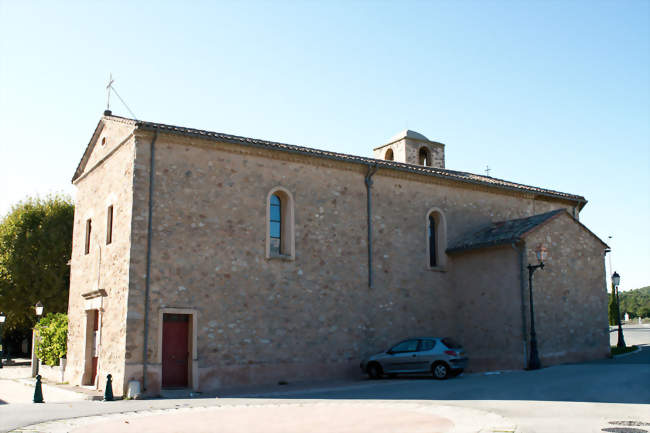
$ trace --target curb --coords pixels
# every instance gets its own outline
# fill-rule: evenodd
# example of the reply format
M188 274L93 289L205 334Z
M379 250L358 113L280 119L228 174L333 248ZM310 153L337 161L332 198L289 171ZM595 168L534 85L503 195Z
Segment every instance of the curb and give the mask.
M631 352L626 353L617 355L614 355L613 358L615 359L628 356L642 351L643 349L643 347L642 346L638 346L636 350Z

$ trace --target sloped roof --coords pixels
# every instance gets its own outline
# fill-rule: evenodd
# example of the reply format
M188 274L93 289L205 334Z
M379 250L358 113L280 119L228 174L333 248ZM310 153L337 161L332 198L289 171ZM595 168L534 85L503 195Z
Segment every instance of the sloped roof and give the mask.
M586 199L582 196L512 182L501 179L464 172L425 166L421 166L393 161L389 161L346 154L306 147L226 134L217 132L144 121L109 115L102 119L113 119L117 121L132 123L136 129L153 131L207 139L216 141L281 151L291 153L366 165L375 166L382 169L390 169L421 174L463 183L479 185L501 189L532 193L543 196L576 202L580 210L587 203ZM73 181L83 172L84 161L82 160Z
M447 249L448 253L453 252L499 245L515 242L519 240L528 232L550 219L561 213L566 212L563 208L553 211L528 217L492 223L478 230L466 234L456 241L452 246Z
M97 140L104 126L103 120L100 120L98 123L88 144L73 176L71 182L73 182L82 175L83 172Z
M451 253L489 247L511 243L519 241L527 234L539 226L562 214L566 214L578 224L587 231L606 247L605 243L582 224L574 218L564 209L558 209L552 211L523 218L515 219L492 223L478 230L470 232L462 236L445 251Z
M430 141L427 137L422 134L412 130L407 129L400 132L394 136L388 141L390 142L394 142L404 138L409 138L424 141Z

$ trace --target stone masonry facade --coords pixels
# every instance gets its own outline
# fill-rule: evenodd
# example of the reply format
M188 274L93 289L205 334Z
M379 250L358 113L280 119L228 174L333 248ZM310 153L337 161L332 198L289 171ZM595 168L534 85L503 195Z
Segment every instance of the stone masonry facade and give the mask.
M124 383L126 327L118 325L126 322L129 281L129 260L131 248L130 236L133 198L133 159L135 140L124 125L116 122L105 122L96 132L94 138L98 144L90 156L85 175L79 178L75 207L69 308L68 360L66 370L66 379L69 383L104 386L106 374L111 373L116 383ZM91 355L92 329L88 329L89 322L88 311L99 310L100 331L96 343L99 347L98 374L93 382L86 360ZM106 244L107 208L113 204L113 234L111 244ZM91 237L89 254L85 254L85 229L87 220L91 220Z
M358 375L360 359L402 339L415 336L452 336L462 342L470 356L470 369L525 368L528 340L527 263L535 263L533 246L543 242L550 252L547 267L535 274L535 302L540 354L544 365L604 357L608 350L604 254L606 246L575 219L585 199L495 186L487 182L466 182L380 166L372 176L372 243L373 287L368 282L367 188L368 164L260 146L249 146L226 140L152 127L140 127L135 121L108 115L103 117L73 180L78 189L71 275L68 380L72 383L89 383L89 311L98 308L101 317L97 377L112 373L115 393L122 394L131 379L146 383L146 393L156 395L162 384L162 317L166 313L187 314L190 318L188 387L203 391L226 386ZM443 249L439 267L428 266L427 219L432 209L442 215L447 242L486 224L562 209L568 210L526 236L522 242L447 255ZM295 256L267 257L267 194L278 186L289 192L293 198ZM106 209L110 202L114 207L113 243L105 245ZM84 254L85 221L93 219L91 250ZM437 168L444 169L444 147L438 145L441 159Z

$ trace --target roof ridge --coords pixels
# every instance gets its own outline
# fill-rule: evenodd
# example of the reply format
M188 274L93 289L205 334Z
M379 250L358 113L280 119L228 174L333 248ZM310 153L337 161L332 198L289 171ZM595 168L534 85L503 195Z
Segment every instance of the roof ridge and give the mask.
M555 214L562 212L566 212L566 208L560 208L562 209L557 209L550 211L538 214L531 215L526 217L517 218L513 219L498 221L491 223L492 225L496 224L512 222L521 221L548 215L548 217L552 216Z
M565 213L574 219L564 207L550 211L525 217L507 220L492 222L468 232L464 233L456 242L445 251L449 252L455 252L505 244L518 241L534 230L561 213Z
M434 176L445 179L497 188L537 193L543 195L578 202L583 205L587 202L583 196L529 185L463 171L421 166L401 162L384 160L296 145L212 131L134 119L112 115L103 117L109 118L114 117L123 121L134 122L136 129L153 130L161 130L171 133L223 140L232 143L264 147L279 150L354 163L371 164L383 168L393 169Z

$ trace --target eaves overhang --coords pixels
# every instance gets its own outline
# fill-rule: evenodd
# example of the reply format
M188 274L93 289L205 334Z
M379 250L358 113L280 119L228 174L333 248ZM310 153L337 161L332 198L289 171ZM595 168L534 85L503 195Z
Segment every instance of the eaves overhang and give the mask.
M501 179L464 172L383 160L346 154L258 139L184 127L143 121L135 121L135 130L148 131L178 135L277 151L369 166L375 166L380 169L393 170L429 176L465 184L478 185L485 187L533 194L535 196L558 199L575 203L579 211L588 201L582 196L511 182Z
M452 254L494 247L511 244L517 244L525 240L526 236L558 217L565 215L599 242L602 244L604 251L608 250L609 246L583 224L564 209L557 209L552 211L527 217L504 221L490 223L476 230L470 232L462 236L450 247L446 249L446 254Z

